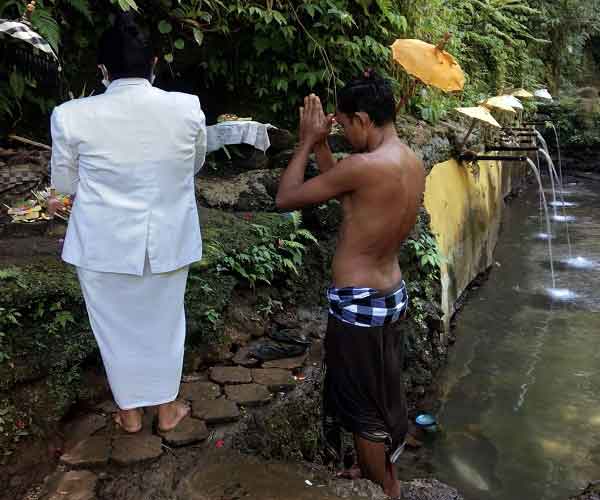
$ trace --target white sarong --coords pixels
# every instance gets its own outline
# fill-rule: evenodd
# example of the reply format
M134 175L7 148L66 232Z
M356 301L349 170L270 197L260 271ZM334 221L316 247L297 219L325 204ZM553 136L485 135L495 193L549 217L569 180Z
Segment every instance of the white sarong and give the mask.
M142 276L91 271L78 266L77 270L92 329L98 344L115 401L123 410L167 403L175 400L178 395L182 371L186 325L184 307L184 297L188 273L188 266L172 272L152 274L147 258Z

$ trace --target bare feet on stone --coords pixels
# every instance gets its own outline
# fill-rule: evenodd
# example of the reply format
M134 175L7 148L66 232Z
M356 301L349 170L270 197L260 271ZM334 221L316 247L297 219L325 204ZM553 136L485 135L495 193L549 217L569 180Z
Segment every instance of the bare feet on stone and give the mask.
M351 468L343 470L337 474L337 477L340 478L352 480L362 479L362 472L358 464L354 464Z
M142 421L142 411L139 409L131 409L129 410L120 410L114 414L114 420L118 427L127 433L132 434L139 433L142 429L143 424Z
M392 500L401 500L402 498L401 487L401 482L396 480L393 485L394 486L388 487L384 487L384 493Z
M158 428L161 433L169 432L176 428L179 423L188 416L191 414L191 407L182 401L175 401L167 404L160 405L158 409Z

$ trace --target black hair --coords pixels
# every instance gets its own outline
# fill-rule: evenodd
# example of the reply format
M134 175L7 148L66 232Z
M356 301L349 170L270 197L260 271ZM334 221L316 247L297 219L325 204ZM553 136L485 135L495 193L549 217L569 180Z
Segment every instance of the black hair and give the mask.
M376 126L382 126L395 121L396 113L396 106L391 83L387 80L378 76L375 72L369 69L365 71L362 77L351 81L344 86L337 94L337 109L345 114L352 115L359 112L366 112Z
M98 63L106 66L112 80L122 78L149 78L151 74L154 54L151 42L135 21L131 12L124 12L118 14L114 25L104 32L100 40L98 54Z

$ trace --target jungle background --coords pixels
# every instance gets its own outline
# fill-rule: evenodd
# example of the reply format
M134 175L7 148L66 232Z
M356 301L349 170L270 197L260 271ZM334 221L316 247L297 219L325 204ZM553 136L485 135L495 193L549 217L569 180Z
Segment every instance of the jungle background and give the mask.
M47 138L49 113L61 99L86 95L101 89L94 56L98 37L112 20L116 9L133 9L152 34L161 63L158 84L165 88L199 93L211 122L221 112L251 113L254 118L283 125L294 123L295 111L302 97L313 90L333 109L335 88L370 66L394 80L398 97L408 94L412 83L391 60L390 45L397 38L418 38L435 43L447 32L454 34L447 48L456 57L468 75L467 87L459 96L448 96L428 89L411 96L407 111L434 123L460 102L466 106L511 87L548 86L552 95L568 94L574 87L598 83L600 0L388 0L266 0L261 2L208 0L159 0L146 2L130 0L39 0L31 23L50 42L62 60L64 82L59 89L38 80L15 64L1 66L0 113L3 129ZM0 1L0 16L13 19L22 14L25 4L20 0Z

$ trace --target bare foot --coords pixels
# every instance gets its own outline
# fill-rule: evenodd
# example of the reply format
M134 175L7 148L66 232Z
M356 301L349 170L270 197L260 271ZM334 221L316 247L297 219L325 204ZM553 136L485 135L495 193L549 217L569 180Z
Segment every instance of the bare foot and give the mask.
M160 405L158 411L158 428L160 432L165 433L172 430L186 417L190 414L191 410L188 405L180 401L176 401L166 404Z
M401 485L400 481L396 481L389 487L384 487L384 493L389 496L391 500L401 500L402 496L401 489Z
M360 468L356 463L352 467L343 471L338 473L337 476L339 478L354 480L360 479L364 476L362 476L362 472Z
M114 414L114 420L118 427L119 427L125 432L131 434L137 433L141 431L143 426L142 419L142 414L140 409L132 409L128 410L120 410Z

